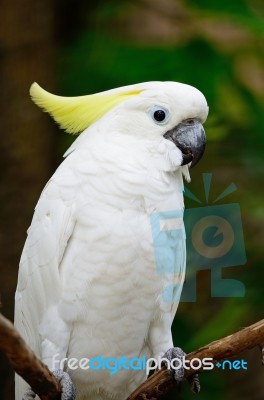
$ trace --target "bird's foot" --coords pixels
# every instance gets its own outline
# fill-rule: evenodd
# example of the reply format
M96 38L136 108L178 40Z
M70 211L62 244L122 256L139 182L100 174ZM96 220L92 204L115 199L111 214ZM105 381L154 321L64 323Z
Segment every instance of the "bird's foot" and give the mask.
M61 399L59 400L75 400L76 396L76 393L74 385L70 377L67 373L60 369L58 369L51 372L60 383L61 387ZM31 400L35 399L36 395L32 389L30 387L25 393L22 399L23 400Z
M30 388L28 389L27 389L22 398L22 400L31 400L35 399L36 395L32 389Z
M187 376L187 381L188 381L192 392L196 394L200 392L201 387L199 379L199 375L197 373L188 377Z
M76 392L75 387L68 373L60 369L59 369L52 371L52 372L55 377L60 382L61 388L61 400L75 400L76 396Z
M163 358L167 358L170 362L170 364L172 360L177 359L181 361L181 363L175 365L174 363L174 368L170 369L177 384L180 384L184 379L185 371L184 367L184 363L183 361L186 354L182 349L178 347L175 347L170 349L164 354ZM200 391L200 384L198 374L195 374L187 378L188 383L189 382L191 390L195 393L199 393ZM166 365L166 363L164 360L164 365ZM177 366L180 365L180 367Z

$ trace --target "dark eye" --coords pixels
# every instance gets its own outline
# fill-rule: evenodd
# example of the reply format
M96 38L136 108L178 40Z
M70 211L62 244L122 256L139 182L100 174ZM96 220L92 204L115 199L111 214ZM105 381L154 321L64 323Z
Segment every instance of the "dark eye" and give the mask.
M166 116L166 114L164 110L159 110L155 111L153 115L154 118L157 122L161 122L165 120Z
M167 122L169 118L169 112L167 109L157 105L157 106L152 107L149 112L153 120L158 124L163 124Z

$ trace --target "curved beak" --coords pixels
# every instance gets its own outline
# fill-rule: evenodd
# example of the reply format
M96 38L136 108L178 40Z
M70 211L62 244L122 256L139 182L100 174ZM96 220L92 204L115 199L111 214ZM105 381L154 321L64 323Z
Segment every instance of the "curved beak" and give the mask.
M181 150L183 159L181 165L185 165L191 163L191 168L195 166L201 158L204 152L206 143L206 138L204 129L200 121L196 119L190 119L181 123L174 128L164 134L164 138L170 140Z

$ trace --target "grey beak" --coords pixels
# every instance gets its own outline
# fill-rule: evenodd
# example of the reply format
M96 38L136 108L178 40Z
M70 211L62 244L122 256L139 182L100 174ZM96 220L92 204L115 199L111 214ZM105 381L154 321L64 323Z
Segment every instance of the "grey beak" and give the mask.
M185 165L191 163L191 168L195 166L201 158L204 152L206 143L206 138L204 129L200 121L196 119L188 119L178 125L174 128L164 134L164 138L170 140L181 150L183 159L181 165Z

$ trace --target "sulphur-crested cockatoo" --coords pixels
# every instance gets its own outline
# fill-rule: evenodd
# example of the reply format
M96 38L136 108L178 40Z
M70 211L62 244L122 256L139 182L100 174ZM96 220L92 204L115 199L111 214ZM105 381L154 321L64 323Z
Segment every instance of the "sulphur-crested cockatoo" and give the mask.
M81 133L65 154L65 159L48 182L38 201L21 258L15 302L15 325L31 348L52 370L62 368L64 362L65 379L70 376L75 388L77 400L124 400L146 377L146 370L120 368L116 373L110 374L110 367L118 359L159 357L173 347L171 327L178 304L185 273L185 242L182 218L183 208L183 176L189 178L189 167L195 165L202 155L205 145L205 136L202 124L208 115L208 107L203 94L192 86L174 82L147 82L80 97L61 97L48 93L35 83L31 87L30 93L34 102L50 114L61 127L71 134ZM87 368L88 361L98 357L105 360L113 358L106 368ZM27 386L23 380L17 377L16 399L21 400ZM64 399L74 398L65 392Z

